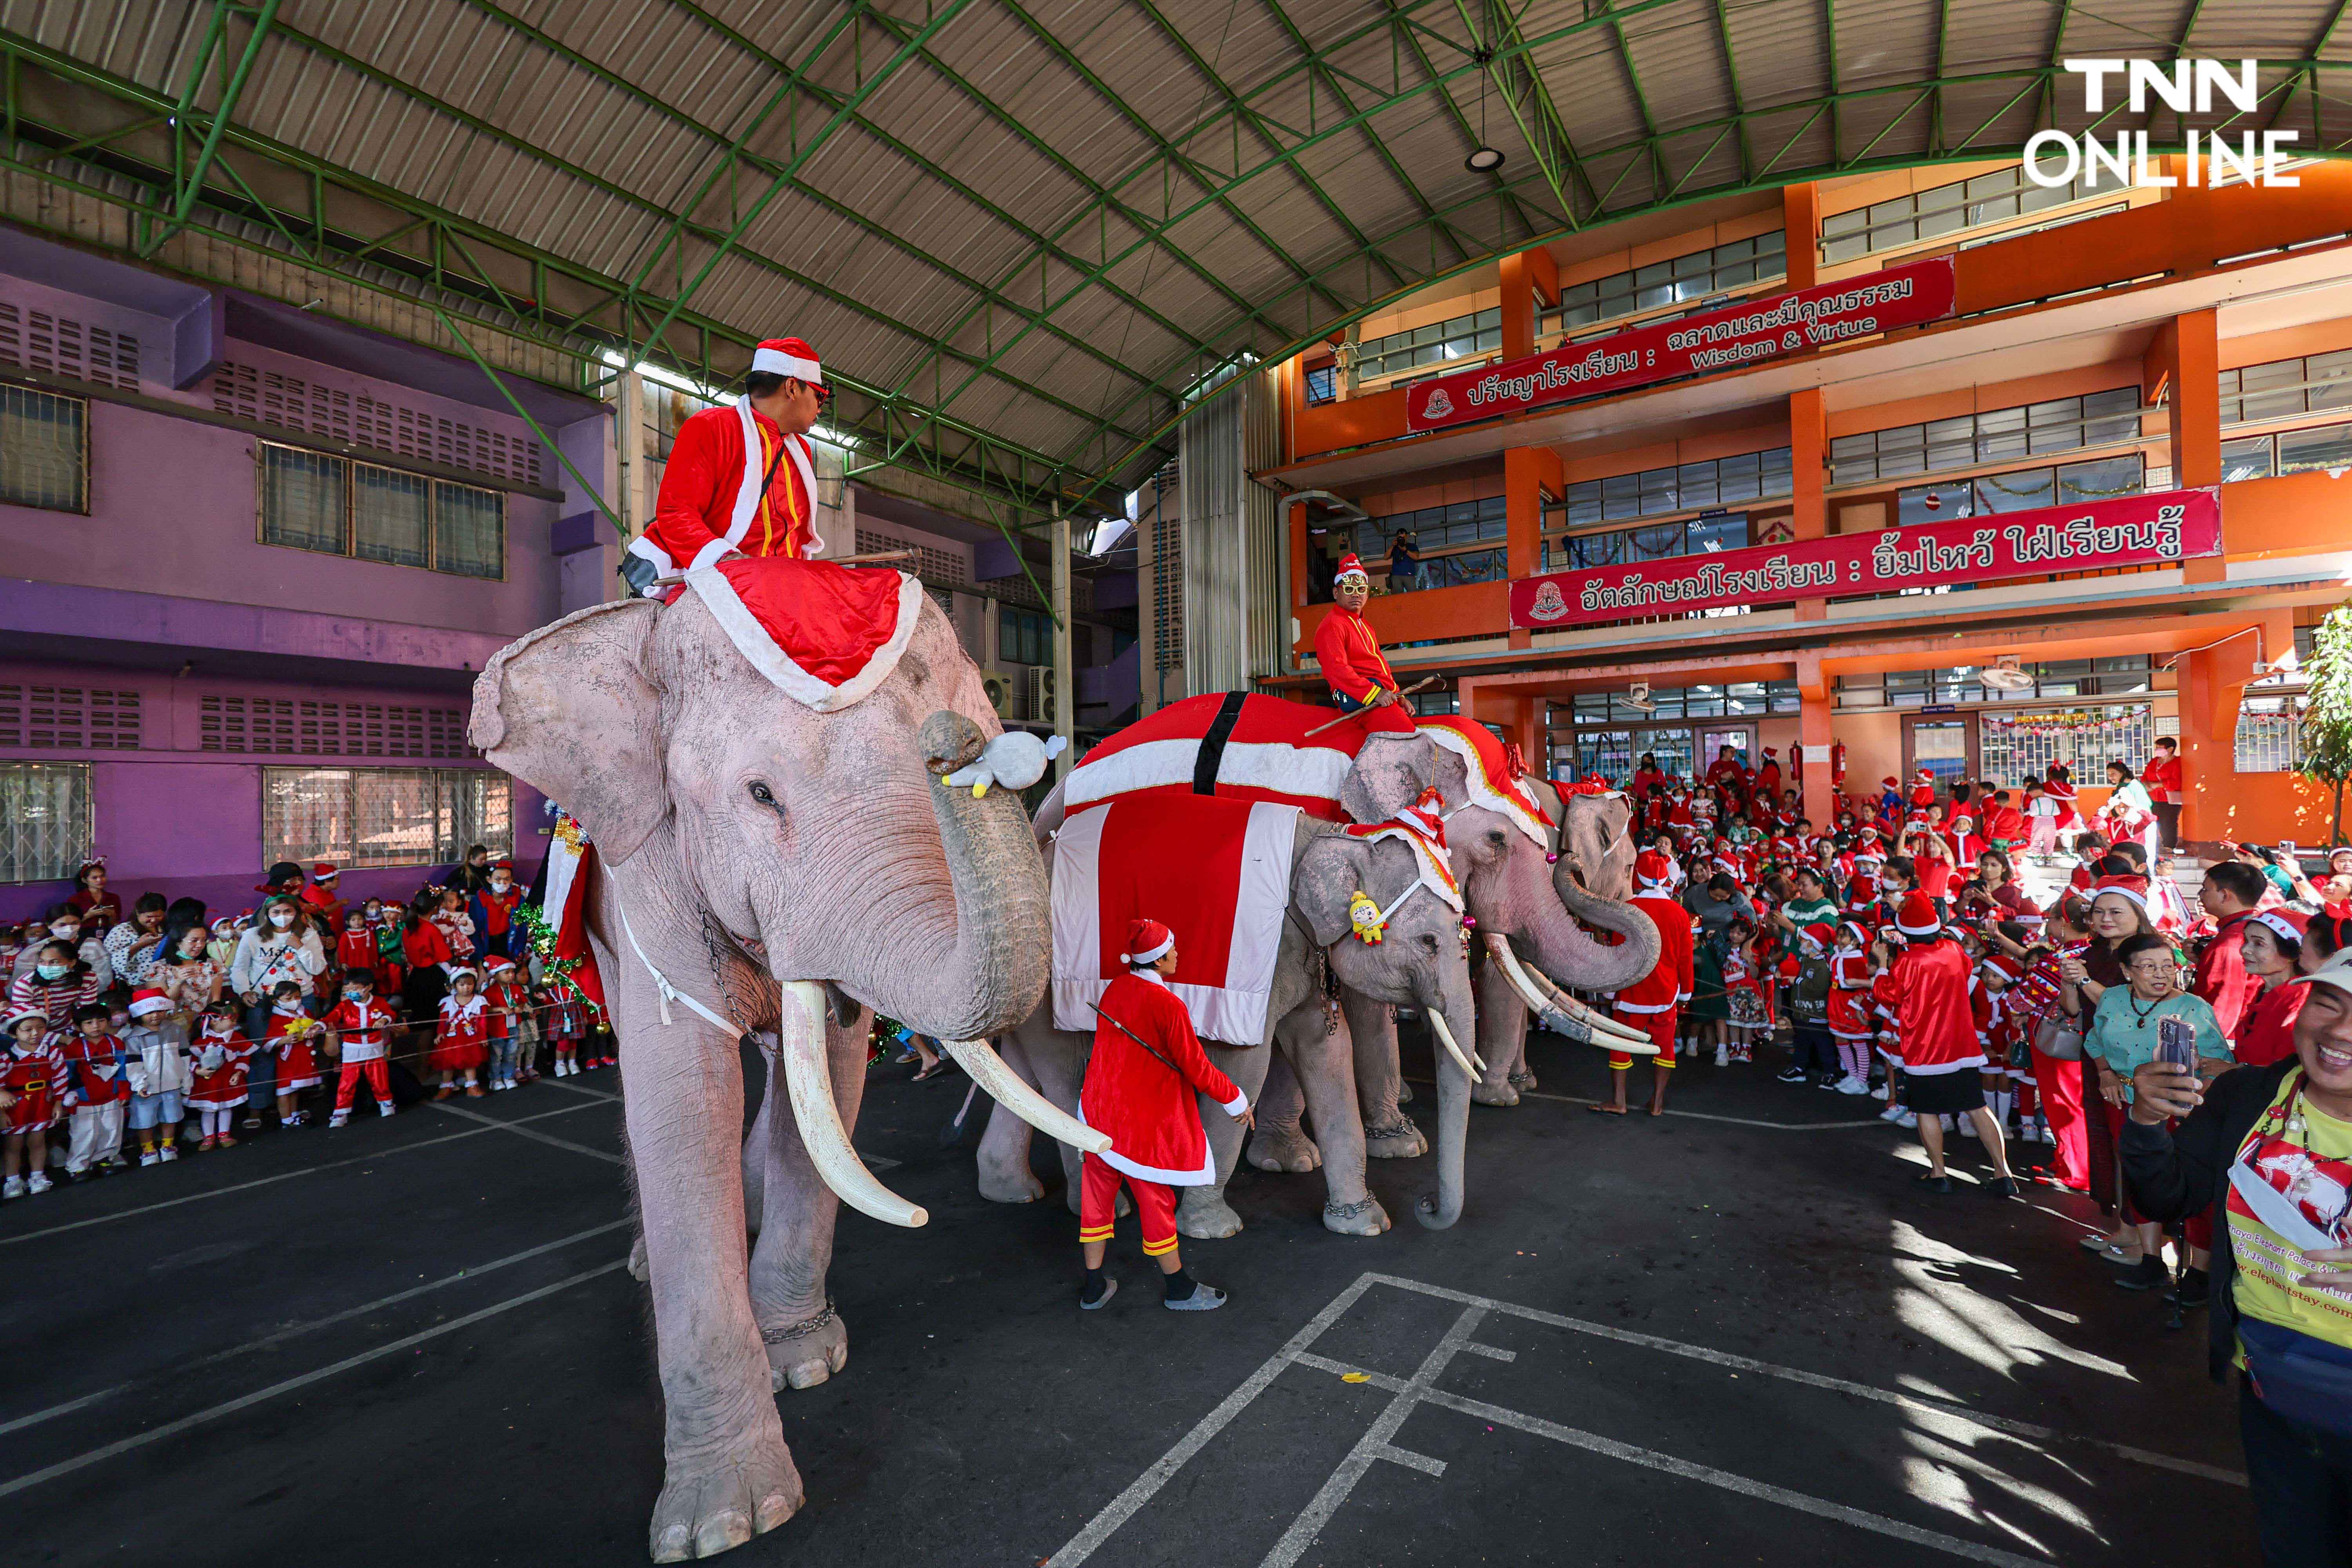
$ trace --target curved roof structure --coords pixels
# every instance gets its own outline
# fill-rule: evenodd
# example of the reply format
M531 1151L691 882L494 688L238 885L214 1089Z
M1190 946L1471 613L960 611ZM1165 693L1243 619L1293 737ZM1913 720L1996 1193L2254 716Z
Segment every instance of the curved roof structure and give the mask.
M1433 278L1622 217L1684 202L1872 168L2014 154L2037 128L2146 130L2163 147L2189 126L2298 130L2304 151L2352 140L2348 0L851 0L801 8L740 0L8 0L0 5L16 170L111 204L145 255L194 228L436 303L582 357L647 357L719 382L740 371L760 337L794 331L816 342L845 387L835 417L874 461L903 463L1021 507L1125 489L1165 456L1188 389L1239 356L1280 357ZM2080 57L2257 58L2257 109L2090 114L2060 60ZM1482 145L1505 155L1486 173L1465 163Z

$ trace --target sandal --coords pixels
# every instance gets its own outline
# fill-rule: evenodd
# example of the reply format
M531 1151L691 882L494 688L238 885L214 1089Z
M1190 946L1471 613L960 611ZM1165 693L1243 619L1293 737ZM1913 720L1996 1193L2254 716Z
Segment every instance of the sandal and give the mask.
M940 1075L947 1070L948 1062L944 1058L927 1068L911 1076L909 1081L918 1082L924 1081Z

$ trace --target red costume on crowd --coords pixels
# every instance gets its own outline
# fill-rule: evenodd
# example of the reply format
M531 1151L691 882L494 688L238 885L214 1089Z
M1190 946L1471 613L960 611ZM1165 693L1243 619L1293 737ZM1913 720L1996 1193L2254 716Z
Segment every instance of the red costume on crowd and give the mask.
M1675 1041L1680 1008L1690 1001L1695 983L1693 935L1689 912L1667 895L1672 868L1656 851L1644 851L1635 858L1636 893L1629 904L1648 917L1659 934L1659 958L1648 975L1616 994L1612 1009L1620 1021L1645 1032L1659 1050L1654 1061L1665 1068L1675 1066ZM1631 1068L1631 1054L1611 1052L1608 1062L1612 1070Z
M2245 972L2242 954L2244 929L2253 911L2241 911L2223 920L2200 953L2194 967L2191 992L2210 1004L2222 1036L2234 1039L2246 1013L2263 993L2263 979Z

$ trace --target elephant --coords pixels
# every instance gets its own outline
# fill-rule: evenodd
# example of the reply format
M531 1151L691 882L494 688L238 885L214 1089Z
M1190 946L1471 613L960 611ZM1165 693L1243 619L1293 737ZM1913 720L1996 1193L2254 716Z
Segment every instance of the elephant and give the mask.
M1375 1235L1389 1228L1389 1216L1366 1188L1352 1041L1318 971L1324 965L1341 995L1422 1008L1440 1038L1456 1042L1475 1036L1465 926L1453 906L1426 892L1396 903L1420 875L1414 851L1402 841L1356 838L1328 824L1302 816L1296 829L1290 904L1268 1010L1268 1038L1255 1048L1206 1043L1208 1057L1255 1102L1276 1049L1327 1134L1320 1158L1328 1188L1324 1225L1339 1234ZM1001 1042L1005 1059L1055 1105L1075 1109L1090 1036L1054 1029L1049 1008L1039 1008ZM1454 1225L1462 1211L1464 1142L1473 1066L1456 1044L1454 1057L1440 1063L1437 1192L1416 1205L1416 1217L1435 1229ZM1218 1177L1213 1184L1184 1188L1177 1219L1181 1234L1207 1240L1234 1235L1243 1225L1223 1195L1241 1150L1242 1130L1223 1116L1203 1114ZM993 1202L1034 1202L1045 1192L1029 1168L1029 1129L1013 1117L992 1113L979 1155L980 1192ZM1382 764L1358 767L1349 784L1355 813L1381 821L1417 795L1425 761L1400 741ZM1354 939L1348 911L1349 895L1360 888L1392 915L1377 945ZM1076 1153L1066 1143L1063 1156L1072 1205L1078 1191Z
M869 1174L848 1142L862 1092L870 1007L950 1043L976 1079L1061 1138L1100 1141L1016 1079L981 1041L1034 1011L1048 972L1047 882L1017 790L950 787L945 776L1009 751L977 673L937 605L902 583L899 615L915 616L886 673L862 695L824 711L756 667L699 593L594 605L540 629L494 655L477 681L469 738L493 763L563 805L594 843L584 918L620 1049L629 1168L639 1205L665 1410L666 1477L648 1529L656 1562L717 1553L784 1522L804 1497L772 1394L821 1379L846 1363L846 1329L827 1302L825 1281L839 1201L901 1226L926 1218ZM750 1034L769 1055L771 1090L756 1149L757 1244L748 1241L740 1038Z

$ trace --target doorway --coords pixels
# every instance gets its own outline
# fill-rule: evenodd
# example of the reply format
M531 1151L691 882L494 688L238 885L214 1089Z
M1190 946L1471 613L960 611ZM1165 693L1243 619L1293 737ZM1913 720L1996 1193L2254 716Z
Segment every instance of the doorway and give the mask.
M1975 715L1962 714L1947 717L1905 715L1903 731L1906 780L1923 768L1933 775L1938 795L1948 795L1952 783L1979 777Z

